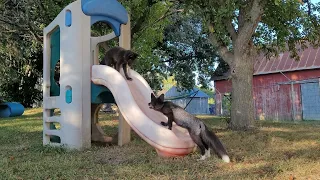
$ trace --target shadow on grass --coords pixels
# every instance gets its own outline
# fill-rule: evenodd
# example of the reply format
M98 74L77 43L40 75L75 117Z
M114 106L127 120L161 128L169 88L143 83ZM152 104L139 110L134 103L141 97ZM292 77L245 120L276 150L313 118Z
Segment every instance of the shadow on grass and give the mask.
M106 176L121 179L153 179L163 177L162 179L281 179L289 178L288 174L292 172L300 173L300 177L307 177L302 174L308 172L310 168L319 169L319 165L315 165L320 159L320 147L319 143L320 135L319 122L295 124L291 123L279 123L261 122L257 123L257 130L244 132L227 130L224 121L216 117L200 117L219 137L229 153L232 163L228 164L223 163L214 155L206 161L196 161L200 156L199 150L185 157L164 159L157 156L155 150L132 131L132 141L123 147L113 146L103 148L93 147L85 151L73 153L62 148L55 148L42 145L42 112L37 116L31 115L27 121L23 119L8 121L4 124L0 124L0 157L9 161L5 166L4 177L14 174L27 178L33 178L35 173L39 179L46 179L58 176L62 179L73 179L76 173L80 178L86 176L90 179ZM107 132L113 133L117 132L117 122L106 121L102 128ZM17 159L11 161L11 156Z
M40 112L39 113L24 115L22 115L22 118L42 118L43 114L44 113Z
M42 131L32 130L34 131L23 130L19 127L1 127L1 131L0 134L1 138L0 139L1 149L4 148L6 149L8 147L12 148L15 147L19 148L22 147L29 147L30 145L37 144L42 144Z
M30 114L23 114L22 116L12 117L4 118L0 118L0 124L4 123L8 123L9 121L9 123L13 121L20 121L18 120L25 121L32 121L41 119L42 121L42 112L36 112L38 113Z

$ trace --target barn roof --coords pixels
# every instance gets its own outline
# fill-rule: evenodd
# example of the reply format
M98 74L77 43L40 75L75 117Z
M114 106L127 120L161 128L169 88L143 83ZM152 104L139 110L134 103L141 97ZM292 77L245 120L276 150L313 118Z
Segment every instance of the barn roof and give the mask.
M297 52L300 57L300 61L297 61L292 58L290 58L290 54L289 52L285 52L279 55L279 57L268 60L264 57L259 58L255 63L254 68L254 75L266 74L273 73L291 71L301 70L312 69L320 68L320 48L316 48L316 49L311 46L310 46L303 51Z
M181 92L177 91L180 89L175 86L172 86L165 94L165 98L177 97L182 96L192 97L201 98L209 98L209 97L206 93L202 91L197 88L193 88L193 89L188 91L184 90L186 91L179 91ZM194 93L197 92L197 93L194 97Z

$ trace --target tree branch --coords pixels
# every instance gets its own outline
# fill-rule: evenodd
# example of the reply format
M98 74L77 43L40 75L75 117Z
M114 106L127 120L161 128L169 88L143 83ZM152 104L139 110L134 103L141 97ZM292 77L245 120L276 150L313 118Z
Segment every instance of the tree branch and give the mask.
M160 63L172 62L174 60L172 59L168 59L170 60L160 61Z
M230 35L233 42L235 42L238 37L237 31L235 29L232 23L232 19L230 20L226 20L226 22L225 22L227 30Z
M134 26L132 27L131 32L132 36L136 33L140 31L143 26L144 22L145 23L149 13L150 13L150 8L155 4L159 2L157 1L148 0L148 4L146 8L144 10L142 14L143 15L139 17L136 22Z
M248 5L246 5L242 4L242 6L241 4L239 9L238 24L238 30L240 30L240 26L241 28L244 24L245 20L246 16L245 18L246 14L245 16L246 8Z
M177 61L175 62L182 61L190 59L195 58L197 57L192 55L186 55L188 56L176 57L170 57L168 60L160 61L160 63L167 63L167 62L171 63L173 61Z
M34 38L35 39L40 42L42 42L42 38L36 33L35 32L35 31L31 23L29 23L25 26L20 25L12 23L8 20L2 19L0 19L0 22L2 22L9 25L17 27L19 30L20 31L25 32L29 32Z
M169 13L169 9L167 12L166 10L166 13L152 23L149 23L151 24L145 26L141 29L140 34L137 38L141 37L142 33L141 35L141 32L145 31L148 27L155 24L168 17L176 13L182 12L185 10L183 9L178 9Z
M29 32L33 35L34 38L40 42L44 41L43 40L38 34L33 31L35 31L31 23L28 24L29 28Z
M226 73L225 73L221 76L212 75L210 79L214 81L219 80L224 80L232 78L231 77L231 71L230 70Z
M183 9L178 9L169 13L165 14L151 24L155 24L159 22L167 17L168 17L176 13L182 12L185 10Z
M1 23L2 22L10 25L13 26L20 28L22 31L25 27L26 29L26 27L12 23L11 22L4 19L2 19L0 18Z
M213 31L213 26L210 22L209 24L209 37L213 45L217 47L217 50L222 59L226 62L227 62L230 67L231 67L232 62L234 58L234 56L223 43L219 42Z
M263 11L263 8L261 2L263 0L253 0L252 3L251 8L241 8L240 10L239 21L239 25L238 38L237 38L235 46L238 46L240 50L241 49L246 48L246 46L250 41L253 34L257 27L259 22L260 22ZM247 17L244 16L249 16Z

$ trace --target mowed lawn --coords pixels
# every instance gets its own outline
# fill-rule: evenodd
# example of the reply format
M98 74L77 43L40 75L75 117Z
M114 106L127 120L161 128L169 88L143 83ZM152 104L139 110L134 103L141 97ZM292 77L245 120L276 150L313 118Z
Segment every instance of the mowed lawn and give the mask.
M320 179L320 121L315 121L295 123L287 123L257 122L257 130L246 132L237 132L226 130L226 125L223 120L209 116L199 116L219 137L225 145L233 163L228 164L223 162L214 155L206 161L196 161L200 156L199 151L184 157L166 159L158 157L154 149L133 132L131 142L123 147L115 146L103 146L95 144L89 149L81 152L77 151L68 151L58 148L46 147L42 146L42 109L28 109L23 116L14 118L0 119L0 179L100 179L208 179L292 179ZM113 135L117 130L117 121L105 115L100 121L107 133Z

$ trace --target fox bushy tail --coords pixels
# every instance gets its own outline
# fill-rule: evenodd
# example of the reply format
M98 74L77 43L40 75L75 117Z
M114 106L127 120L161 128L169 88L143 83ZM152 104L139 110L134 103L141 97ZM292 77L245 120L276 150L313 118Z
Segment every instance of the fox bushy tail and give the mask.
M210 148L214 150L217 155L224 161L228 163L230 162L230 159L223 145L219 139L213 132L209 131L207 126L205 124L205 128L201 130L201 136L204 142L209 145Z

